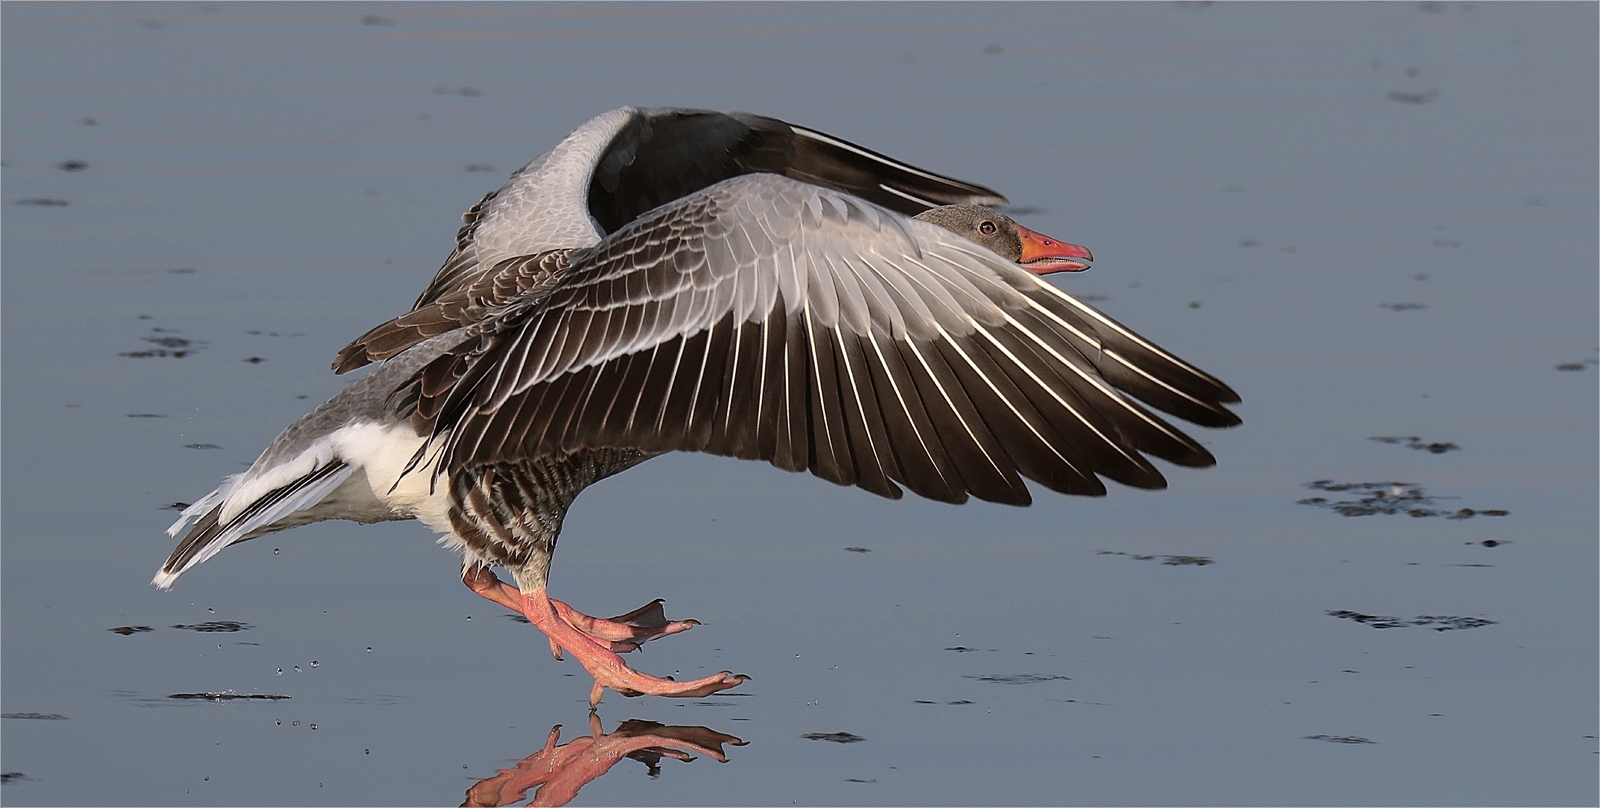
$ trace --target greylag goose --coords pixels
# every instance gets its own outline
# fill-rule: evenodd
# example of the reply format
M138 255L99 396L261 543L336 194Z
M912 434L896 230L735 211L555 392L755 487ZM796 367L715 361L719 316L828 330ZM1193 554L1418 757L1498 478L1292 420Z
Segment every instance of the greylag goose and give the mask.
M984 207L1006 201L986 188L932 174L821 133L755 115L623 108L590 120L466 213L455 250L410 312L369 331L339 354L335 369L377 366L282 432L251 467L185 509L169 535L188 530L153 581L161 589L229 545L318 520L420 520L461 556L463 581L476 592L523 615L546 636L556 657L571 653L594 677L591 705L609 688L623 695L705 696L748 679L729 671L684 683L636 672L618 655L697 624L666 619L659 600L612 620L590 617L547 595L548 569L564 515L584 487L668 451L694 451L761 461L895 499L910 491L951 504L978 499L1024 506L1032 500L1025 478L1056 492L1104 496L1102 477L1149 490L1167 484L1146 454L1185 467L1211 466L1212 454L1143 404L1210 428L1238 425L1233 390L1042 279L1042 273L1086 268L1089 250L1039 235ZM509 569L515 586L496 578L494 565Z

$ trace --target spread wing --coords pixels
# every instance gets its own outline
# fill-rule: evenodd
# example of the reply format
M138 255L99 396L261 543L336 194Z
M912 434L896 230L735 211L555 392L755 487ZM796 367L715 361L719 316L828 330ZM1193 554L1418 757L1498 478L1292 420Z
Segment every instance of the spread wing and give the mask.
M548 292L513 304L475 329L477 334L429 364L396 391L394 401L442 444L441 471L589 447L698 451L757 460L895 498L904 486L921 496L955 503L972 496L1017 505L1031 501L1023 477L1064 493L1103 495L1098 475L1144 489L1166 485L1145 454L1187 466L1212 465L1210 453L1134 399L1205 426L1231 426L1240 420L1222 405L1240 400L1227 386L1019 267L935 225L910 220L863 200L771 174L733 178L655 210L590 249L571 254L571 267Z
M338 374L387 358L434 334L473 323L515 297L526 294L545 281L548 261L534 265L529 256L505 248L522 240L522 253L543 253L555 245L532 239L507 238L510 233L544 233L544 223L525 220L546 215L570 231L569 220L593 221L605 233L614 233L646 212L733 177L757 173L773 173L847 193L909 215L941 204L1006 204L1006 199L988 188L928 172L831 136L762 116L678 109L625 110L619 125L599 129L609 140L588 151L566 144L515 174L506 186L488 195L464 214L455 249L407 315L374 328L341 351L333 366ZM584 210L564 210L561 193L544 193L546 159L581 161L588 191L570 198ZM561 247L588 246L593 242L569 238ZM533 205L526 200L542 194L546 198Z

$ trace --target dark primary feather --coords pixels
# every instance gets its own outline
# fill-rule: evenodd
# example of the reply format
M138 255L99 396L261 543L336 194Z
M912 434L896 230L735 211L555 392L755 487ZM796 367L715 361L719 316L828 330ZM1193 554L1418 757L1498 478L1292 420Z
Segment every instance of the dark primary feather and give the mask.
M599 447L695 451L760 460L894 498L905 487L928 498L957 503L970 496L1018 505L1031 500L1022 477L1063 493L1101 495L1103 477L1146 489L1166 485L1145 454L1190 466L1211 465L1211 453L1116 388L1197 423L1222 426L1239 422L1223 405L1239 398L1226 386L1004 259L929 224L909 221L860 200L777 177L745 175L655 210L590 249L573 252L570 269L545 290L508 306L472 330L473 336L428 365L396 394L418 429L445 443L441 463L445 472Z

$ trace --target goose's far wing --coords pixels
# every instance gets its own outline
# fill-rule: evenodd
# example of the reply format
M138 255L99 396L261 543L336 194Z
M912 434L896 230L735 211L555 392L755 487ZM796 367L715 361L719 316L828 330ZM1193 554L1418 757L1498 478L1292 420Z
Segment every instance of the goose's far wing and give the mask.
M1031 501L1023 477L1064 493L1099 495L1106 491L1097 474L1135 487L1162 488L1166 482L1143 453L1192 467L1215 462L1206 450L1116 388L1196 423L1222 427L1239 421L1223 404L1239 400L1228 387L999 256L936 226L903 217L856 198L774 175L733 178L653 211L594 247L571 254L571 268L548 294L511 305L398 388L393 399L443 446L444 471L594 446L695 451L759 460L895 498L903 486L924 497L957 503L971 496L1019 505Z
M935 206L960 203L987 205L1006 205L1006 198L985 187L930 172L829 135L776 119L742 112L726 113L685 109L649 109L641 111L619 130L597 162L588 192L588 211L607 233L613 233L648 211L733 177L757 173L773 173L859 197L901 213L913 215Z
M772 173L851 194L908 215L936 206L957 203L1000 205L1008 200L991 189L929 172L820 132L758 115L697 110L622 108L590 120L552 150L515 173L504 187L487 195L464 214L453 252L418 298L411 313L377 327L343 349L333 365L338 374L390 356L409 345L400 336L419 338L472 323L507 301L484 297L484 288L505 289L507 277L529 281L526 266L507 269L506 262L557 249L587 247L649 211L733 177L756 173ZM522 285L519 294L529 293L543 278Z

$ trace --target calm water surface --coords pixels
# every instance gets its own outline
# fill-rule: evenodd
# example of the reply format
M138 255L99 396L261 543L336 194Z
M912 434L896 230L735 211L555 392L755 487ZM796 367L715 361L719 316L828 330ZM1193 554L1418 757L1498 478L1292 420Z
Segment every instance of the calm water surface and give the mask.
M1597 332L1596 5L1474 4L841 5L7 4L0 10L3 68L3 761L6 804L455 804L500 770L528 772L590 733L582 670L550 659L539 636L460 586L454 561L419 524L318 524L230 549L163 594L146 583L173 544L163 533L175 511L250 461L282 427L342 386L326 365L351 337L405 309L446 255L462 211L583 120L622 103L740 109L779 116L1008 193L1028 226L1093 248L1096 269L1059 282L1240 390L1244 427L1200 435L1221 462L1212 470L1171 469L1167 492L1116 490L1100 501L1044 495L1032 509L887 501L762 466L698 456L665 457L593 488L567 520L554 593L595 614L622 613L656 596L703 627L648 647L636 664L653 673L747 672L754 681L708 700L605 700L598 749L619 753L653 730L697 759L622 762L578 791L573 804L1587 804L1596 803ZM511 800L535 781L507 774L474 792ZM289 696L216 701L175 694Z

